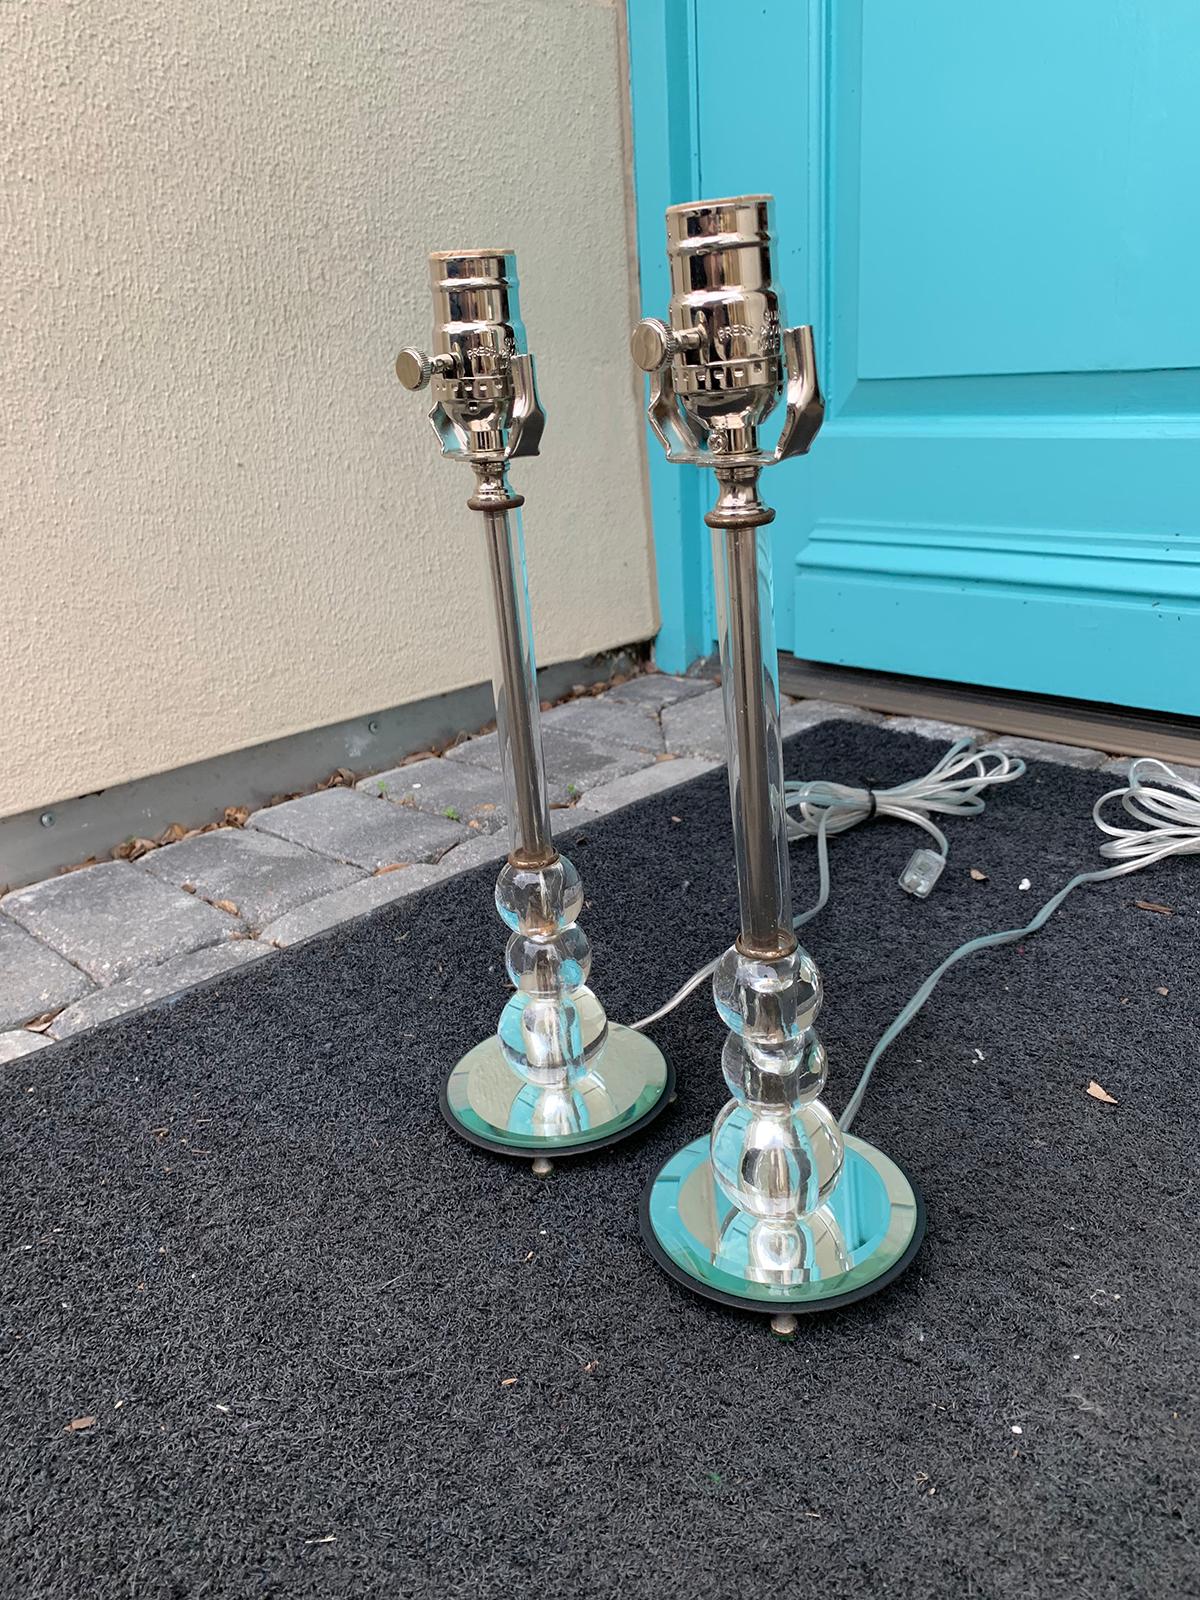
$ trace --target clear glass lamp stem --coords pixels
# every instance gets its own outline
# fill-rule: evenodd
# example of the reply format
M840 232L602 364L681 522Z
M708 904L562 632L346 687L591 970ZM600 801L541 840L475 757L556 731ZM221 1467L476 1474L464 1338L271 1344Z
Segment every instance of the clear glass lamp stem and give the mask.
M518 497L512 497L517 503L484 511L484 543L492 598L493 642L493 679L499 750L510 835L510 851L526 863L554 859L541 741L539 703L522 524Z
M769 534L765 526L714 527L713 557L731 801L737 867L742 944L747 953L775 957L794 948L784 802L777 657L774 624Z

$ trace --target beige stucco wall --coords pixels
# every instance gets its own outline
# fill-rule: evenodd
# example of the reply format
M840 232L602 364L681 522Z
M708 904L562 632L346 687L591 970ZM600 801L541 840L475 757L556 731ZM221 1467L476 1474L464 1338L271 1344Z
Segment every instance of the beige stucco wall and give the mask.
M0 11L0 229L2 621L0 644L0 815L476 681L488 675L480 554L465 507L470 472L438 458L421 397L403 393L391 368L399 344L429 337L426 251L475 244L518 247L524 311L549 420L542 459L520 465L540 659L558 661L653 634L656 621L638 395L626 351L632 304L622 41L618 8L606 0L88 0L9 0Z

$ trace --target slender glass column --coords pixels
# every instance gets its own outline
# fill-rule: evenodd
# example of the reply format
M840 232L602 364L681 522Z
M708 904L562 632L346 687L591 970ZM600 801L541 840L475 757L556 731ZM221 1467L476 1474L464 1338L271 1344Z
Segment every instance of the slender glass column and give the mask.
M592 1115L606 1097L600 1081L589 1077L589 1069L605 1043L608 1027L605 1011L586 983L591 967L590 943L576 919L584 901L578 871L553 845L541 739L540 712L521 515L522 497L509 490L503 468L477 468L478 484L469 506L483 515L485 553L491 590L497 732L511 848L496 885L496 909L511 931L506 951L506 966L515 991L503 1009L497 1032L505 1062L535 1093L526 1097L530 1131L543 1137L564 1138L581 1135L586 1125L585 1091L592 1091Z
M525 862L548 861L554 856L540 730L539 700L519 496L509 495L505 504L484 510L484 547L492 597L493 681L499 749L512 854Z
M712 536L717 618L728 750L730 794L738 879L742 945L747 951L773 955L794 945L786 836L777 659L775 640L769 535L762 526L714 528Z
M840 1179L845 1145L836 1121L818 1098L826 1079L826 1055L812 1027L821 1003L821 980L812 959L798 946L792 923L768 524L775 514L758 499L756 466L717 472L720 494L706 520L713 530L713 554L741 932L713 973L714 1001L729 1031L722 1054L722 1073L733 1097L716 1118L710 1140L712 1174L718 1187L735 1208L723 1226L720 1250L749 1280L784 1287L804 1284L816 1273L845 1270L845 1248L837 1222L824 1203Z

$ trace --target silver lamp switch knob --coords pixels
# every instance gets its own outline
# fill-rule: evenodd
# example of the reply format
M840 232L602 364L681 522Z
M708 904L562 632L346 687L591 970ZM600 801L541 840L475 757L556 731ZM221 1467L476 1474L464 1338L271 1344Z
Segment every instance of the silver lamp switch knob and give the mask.
M647 318L637 323L631 338L631 351L635 364L645 372L654 372L662 368L671 358L678 347L678 342L664 323L657 318Z
M405 347L397 356L395 366L397 377L405 390L416 391L428 386L432 373L432 365L428 356L422 351L413 347Z
M435 372L444 375L453 371L455 364L454 357L450 355L429 356L424 352L414 347L406 347L397 356L395 366L398 379L406 390L417 391L426 387Z
M703 329L695 328L677 334L658 318L645 318L635 326L631 339L631 350L635 364L645 372L652 373L661 369L682 349L696 349L703 338Z

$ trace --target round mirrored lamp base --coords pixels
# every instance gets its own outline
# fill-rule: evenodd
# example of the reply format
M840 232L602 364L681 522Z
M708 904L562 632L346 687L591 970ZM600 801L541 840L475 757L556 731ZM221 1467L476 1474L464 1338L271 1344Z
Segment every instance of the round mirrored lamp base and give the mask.
M923 1199L900 1167L881 1152L856 1137L846 1135L844 1171L828 1201L795 1230L762 1223L735 1209L715 1184L709 1158L709 1137L705 1134L671 1156L643 1191L640 1226L651 1255L672 1278L695 1292L723 1304L770 1316L780 1331L790 1331L791 1316L833 1309L878 1292L897 1278L913 1260L924 1236L925 1217Z
M674 1096L674 1073L658 1048L640 1033L618 1024L610 1024L603 1048L571 1093L527 1082L511 1068L495 1035L479 1043L457 1063L443 1087L441 1103L444 1116L454 1131L473 1144L501 1155L535 1160L578 1155L602 1149L636 1133L651 1122Z

